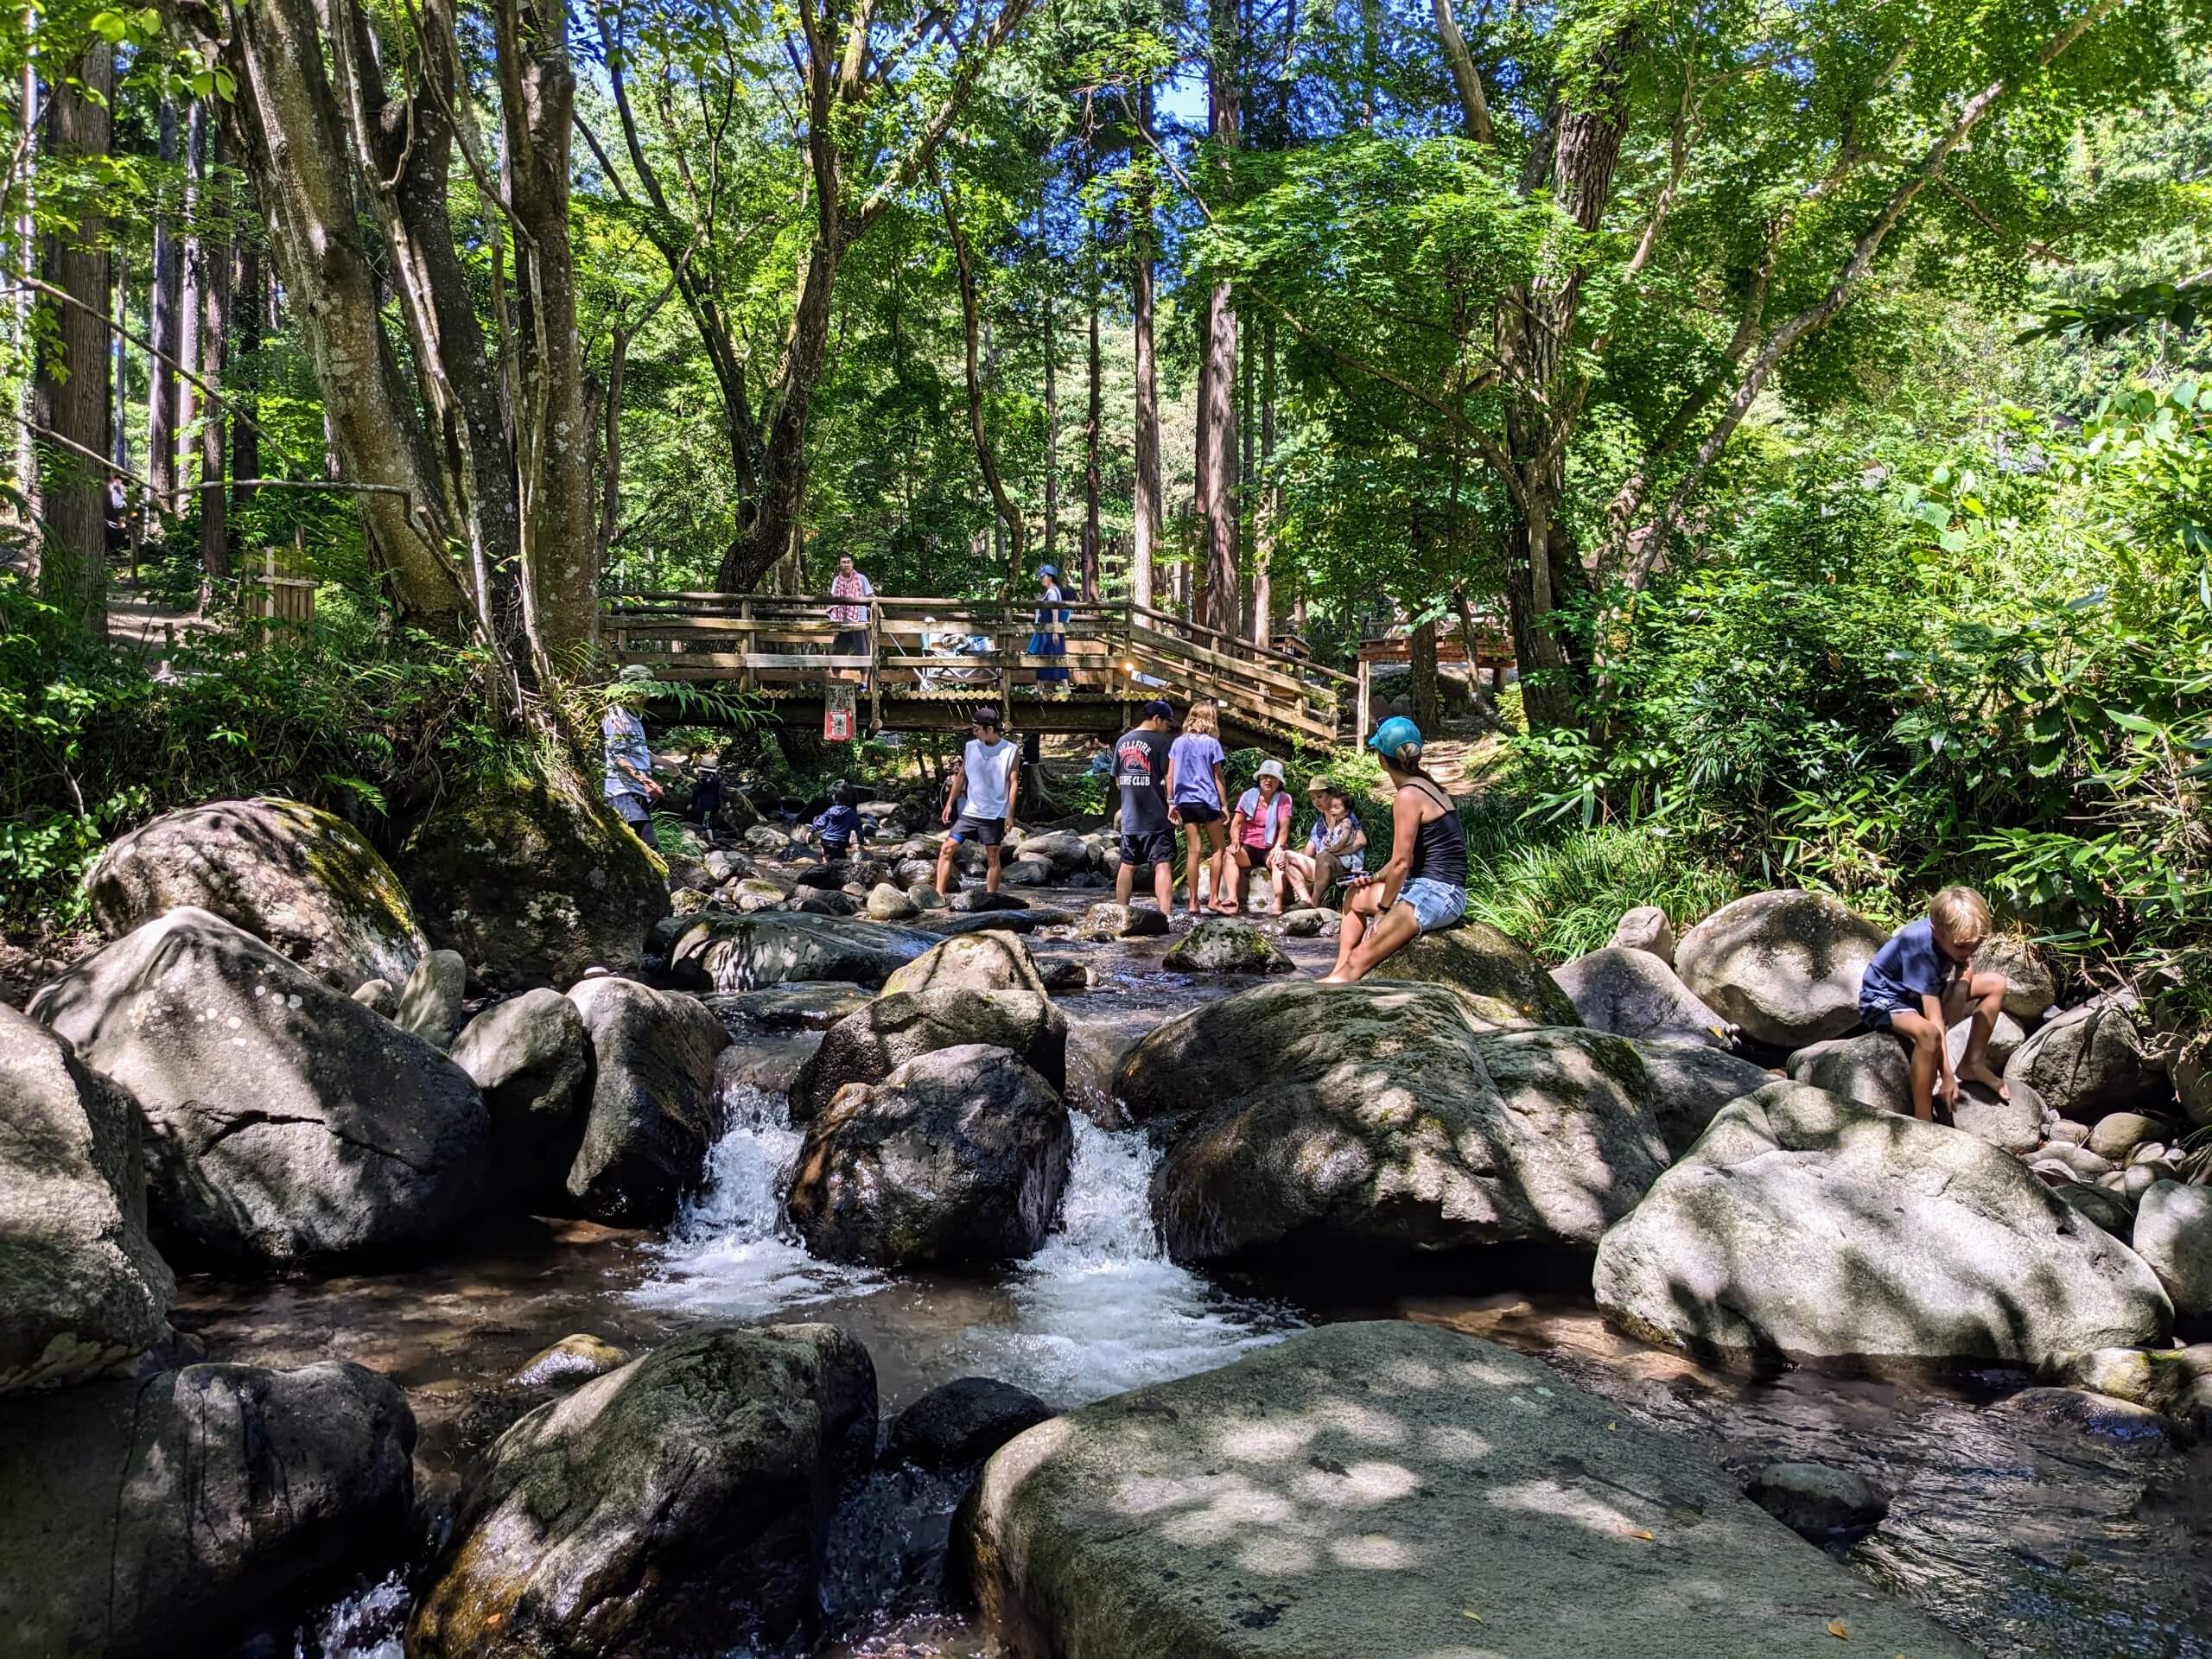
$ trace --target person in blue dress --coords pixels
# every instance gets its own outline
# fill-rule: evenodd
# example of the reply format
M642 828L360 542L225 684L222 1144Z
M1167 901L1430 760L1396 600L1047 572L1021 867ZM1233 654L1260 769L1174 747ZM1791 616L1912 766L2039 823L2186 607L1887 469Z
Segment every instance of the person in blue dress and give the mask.
M1039 569L1040 594L1027 649L1029 655L1063 658L1066 655L1065 628L1068 616L1056 566L1047 563ZM1070 671L1065 665L1038 669L1036 677L1039 683L1066 683L1071 677Z

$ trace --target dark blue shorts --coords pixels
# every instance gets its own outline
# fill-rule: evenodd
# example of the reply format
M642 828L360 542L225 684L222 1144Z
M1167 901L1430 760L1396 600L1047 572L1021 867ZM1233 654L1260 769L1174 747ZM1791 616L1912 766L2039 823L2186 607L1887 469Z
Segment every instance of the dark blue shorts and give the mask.
M1891 1029L1893 1014L1899 1011L1911 1011L1888 1005L1861 1004L1859 1011L1862 1022L1872 1031L1881 1032Z

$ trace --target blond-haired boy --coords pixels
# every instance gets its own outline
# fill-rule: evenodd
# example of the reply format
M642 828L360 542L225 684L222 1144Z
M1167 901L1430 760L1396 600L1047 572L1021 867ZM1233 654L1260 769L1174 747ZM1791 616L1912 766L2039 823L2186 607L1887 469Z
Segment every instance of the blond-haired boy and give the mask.
M2009 983L2000 972L1973 972L1970 962L1991 931L1991 912L1983 896L1970 887L1946 887L1930 899L1926 916L1897 931L1878 952L1864 976L1859 1004L1860 1016L1872 1029L1892 1031L1907 1043L1910 1057L1913 1110L1921 1121L1933 1121L1935 1099L1939 1093L1948 1106L1955 1103L1962 1080L1982 1083L2003 1100L2010 1097L2003 1079L1988 1063L1987 1049ZM1946 1041L1947 1032L1972 1010L1967 1043L1954 1075Z

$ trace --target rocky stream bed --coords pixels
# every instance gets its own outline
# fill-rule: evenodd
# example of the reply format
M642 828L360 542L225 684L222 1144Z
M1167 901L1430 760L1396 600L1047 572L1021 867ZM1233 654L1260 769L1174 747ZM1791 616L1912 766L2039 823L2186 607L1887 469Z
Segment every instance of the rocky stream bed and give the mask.
M537 956L601 955L622 926L573 901L480 956L429 952L394 880L328 915L253 894L203 824L188 880L174 857L118 857L99 898L113 944L33 1002L74 1055L1 1010L10 1077L52 1137L5 1165L88 1196L35 1205L8 1173L16 1241L59 1262L35 1297L0 1271L0 1653L159 1652L177 1630L221 1631L224 1650L383 1659L473 1652L817 1655L1829 1652L2212 1656L2212 1351L2171 1346L2206 1331L2158 1135L2190 1109L2107 1013L2025 1015L2008 1072L2085 1116L1984 1105L1974 1133L1896 1119L1885 1055L1840 1037L1821 982L1850 975L1848 939L1820 941L1815 967L1696 968L1763 949L1742 919L1599 953L1552 976L1470 930L1405 982L1332 994L1304 982L1333 955L1320 921L1146 937L1102 912L1096 837L1032 837L1015 912L931 910L895 865L848 895L769 833L688 871L634 974L518 994ZM408 887L432 937L482 938L484 899L449 865ZM124 1496L92 1519L67 1494L79 1483ZM2125 1241L2168 1210L2178 1247ZM161 1504L219 1512L165 1531Z

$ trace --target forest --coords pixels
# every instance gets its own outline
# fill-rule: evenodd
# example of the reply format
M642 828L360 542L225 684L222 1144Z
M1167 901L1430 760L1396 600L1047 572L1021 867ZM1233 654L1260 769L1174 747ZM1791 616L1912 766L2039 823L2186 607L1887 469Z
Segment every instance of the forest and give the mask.
M1849 1653L2089 1659L2212 1655L2212 0L28 0L0 14L0 1656L295 1653L302 1659L981 1659Z

